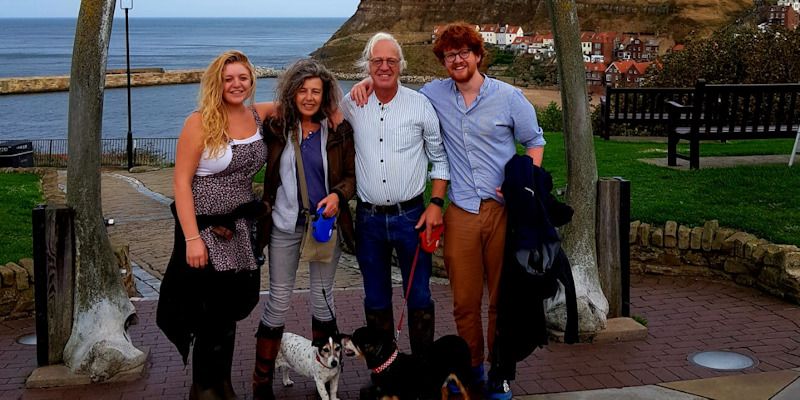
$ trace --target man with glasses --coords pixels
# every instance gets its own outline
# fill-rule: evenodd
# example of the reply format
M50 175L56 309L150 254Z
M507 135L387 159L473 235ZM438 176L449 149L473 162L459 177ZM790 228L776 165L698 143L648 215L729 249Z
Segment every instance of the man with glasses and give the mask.
M454 313L458 334L466 340L470 347L475 378L484 381L484 339L481 315L484 280L488 291L488 326L486 338L492 364L487 391L490 399L512 399L509 383L515 376L515 361L496 358L495 332L497 304L503 260L507 215L499 188L504 180L504 166L516 152L515 142L520 143L536 165L541 166L545 142L534 109L518 88L479 73L478 69L485 55L482 38L472 25L464 23L446 25L434 43L433 51L448 72L449 79L433 81L423 86L420 92L430 100L440 120L451 173L450 204L445 215L445 235L444 246L445 264L453 293ZM366 81L353 87L351 94L360 105L367 101L366 95L370 82Z
M472 25L457 23L445 27L434 43L433 51L448 72L450 79L433 81L420 90L432 103L441 122L452 175L450 193L451 204L445 216L445 261L454 296L454 315L459 335L468 341L477 375L482 376L484 345L481 317L481 308L484 276L489 296L487 341L492 367L489 375L488 396L493 399L511 399L511 391L507 381L514 379L515 370L513 360L496 360L494 337L496 322L496 311L506 231L506 213L499 188L504 180L504 166L516 152L515 142L519 142L536 165L541 166L545 142L533 107L518 88L479 73L478 69L485 55L482 38Z
M409 334L412 354L425 353L432 343L435 323L434 306L429 284L431 273L431 254L422 251L415 257L419 244L419 230L424 228L426 241L431 236L431 230L443 224L442 210L449 172L436 112L424 95L400 85L399 77L406 63L399 43L388 33L377 33L369 40L358 63L371 78L374 90L366 106L360 107L353 103L348 96L341 103L342 112L353 127L356 153L356 175L358 202L356 216L356 254L363 280L365 293L364 305L367 324L382 330L388 335L394 335L394 318L392 310L392 293L391 270L392 250L396 252L402 276L404 292L411 285L407 300ZM433 181L430 203L425 207L423 194L428 176ZM412 279L411 272L414 261L416 265Z

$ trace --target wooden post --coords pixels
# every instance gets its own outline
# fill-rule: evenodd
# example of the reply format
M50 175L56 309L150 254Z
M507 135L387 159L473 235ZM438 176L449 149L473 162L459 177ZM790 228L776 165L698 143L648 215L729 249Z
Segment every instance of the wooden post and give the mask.
M602 289L609 303L609 318L624 316L629 316L630 288L629 263L629 244L628 239L630 212L630 181L618 178L601 178L598 182L598 202L596 236L598 270Z
M72 331L73 305L75 239L74 234L74 210L65 206L51 206L39 205L32 211L34 255L35 301L36 306L37 362L39 366L43 366L63 363L63 351Z

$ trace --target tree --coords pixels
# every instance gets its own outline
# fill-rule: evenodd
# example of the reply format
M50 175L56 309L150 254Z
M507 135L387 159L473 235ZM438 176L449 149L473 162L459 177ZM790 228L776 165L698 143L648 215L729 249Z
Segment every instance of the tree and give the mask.
M75 304L72 333L64 349L64 361L73 373L89 375L92 381L103 381L121 372L143 365L146 355L133 346L126 332L127 324L135 311L122 286L118 267L102 218L100 182L100 145L106 64L115 4L115 0L82 0L76 30L70 78L68 133L67 204L75 210L76 259Z
M725 84L754 83L773 83L796 82L800 79L800 54L797 50L800 45L800 30L789 31L779 26L771 27L762 30L747 26L734 25L718 31L707 38L697 38L686 43L684 50L670 53L664 56L661 61L663 67L650 69L644 85L654 87L692 87L698 79L703 78L709 83ZM769 60L779 60L779 62L769 62Z
M581 47L577 12L575 0L546 0L551 19L558 64L564 122L564 137L567 162L567 187L566 200L575 210L572 222L565 227L563 244L572 264L578 300L579 330L585 332L595 332L605 328L609 305L600 286L598 274L595 235L596 192L598 176L594 148ZM566 308L563 292L559 297L549 303L547 312L548 320L564 331L566 320Z

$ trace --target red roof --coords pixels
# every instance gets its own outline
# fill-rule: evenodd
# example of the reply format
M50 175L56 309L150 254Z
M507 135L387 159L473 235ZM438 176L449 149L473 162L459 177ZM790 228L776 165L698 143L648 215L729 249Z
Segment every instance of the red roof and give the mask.
M599 62L584 62L585 67L585 71L590 72L602 72L606 70L607 68L607 64Z

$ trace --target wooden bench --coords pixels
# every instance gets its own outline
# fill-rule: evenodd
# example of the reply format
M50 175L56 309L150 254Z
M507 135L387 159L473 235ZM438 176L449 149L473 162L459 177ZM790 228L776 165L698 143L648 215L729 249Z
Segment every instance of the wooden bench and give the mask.
M677 166L677 158L688 160L692 169L699 169L699 145L701 140L723 140L794 138L800 124L800 83L786 84L708 84L703 80L698 80L690 101L682 103L670 100L665 101L668 106L668 165ZM680 140L689 140L689 155L677 154L677 146Z
M668 118L668 113L666 101L684 102L691 101L691 97L694 93L694 88L630 88L620 87L616 88L608 85L604 96L601 96L601 125L599 133L603 138L608 139L611 135L611 126L617 124L628 124L632 126L654 126L665 125Z

